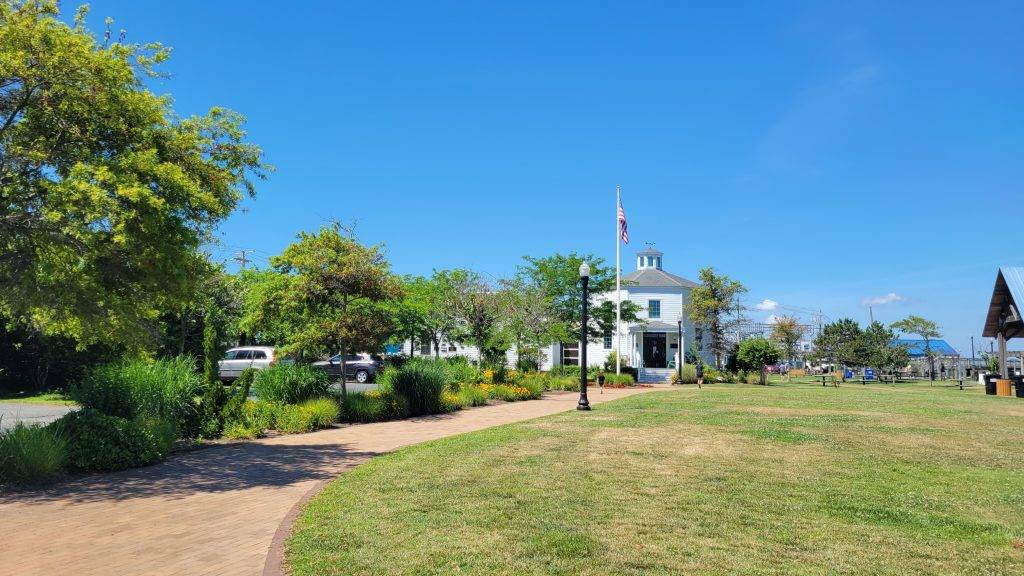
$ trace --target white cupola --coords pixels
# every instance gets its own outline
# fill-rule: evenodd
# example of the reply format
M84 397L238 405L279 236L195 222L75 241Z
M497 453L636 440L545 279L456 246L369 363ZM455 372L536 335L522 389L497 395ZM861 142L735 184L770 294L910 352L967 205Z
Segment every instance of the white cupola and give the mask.
M645 249L637 252L637 269L638 271L650 269L662 270L662 261L663 253L653 248L649 247Z

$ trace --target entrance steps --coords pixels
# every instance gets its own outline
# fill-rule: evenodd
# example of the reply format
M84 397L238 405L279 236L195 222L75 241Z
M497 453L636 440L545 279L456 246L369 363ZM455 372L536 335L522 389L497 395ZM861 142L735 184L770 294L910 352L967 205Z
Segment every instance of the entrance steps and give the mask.
M670 382L673 374L675 370L671 368L639 368L639 383L665 383Z

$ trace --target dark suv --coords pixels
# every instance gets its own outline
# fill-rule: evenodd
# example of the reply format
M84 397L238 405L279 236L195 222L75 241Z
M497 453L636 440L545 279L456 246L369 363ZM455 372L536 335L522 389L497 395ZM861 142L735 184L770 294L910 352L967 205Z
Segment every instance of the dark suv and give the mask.
M346 374L346 380L353 380L359 383L366 383L374 380L378 372L383 369L383 362L368 354L354 354L346 356L345 364ZM337 354L326 360L316 362L312 365L335 377L341 377L341 355Z

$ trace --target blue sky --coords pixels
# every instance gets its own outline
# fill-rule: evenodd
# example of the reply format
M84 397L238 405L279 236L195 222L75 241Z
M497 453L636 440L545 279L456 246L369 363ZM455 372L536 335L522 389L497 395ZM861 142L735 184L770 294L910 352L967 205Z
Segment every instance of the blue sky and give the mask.
M433 268L470 267L497 277L511 274L522 256L577 250L614 260L614 188L621 184L633 242L625 248L624 269L632 269L632 252L650 242L665 253L665 269L690 278L708 264L746 283L750 308L769 298L781 308L751 311L758 319L794 306L867 322L866 300L875 298L874 317L888 323L913 312L938 321L953 344L969 355L971 334L979 339L997 266L1024 265L1023 241L1006 233L1024 220L1024 34L1024 6L1017 2L793 2L777 3L567 2L297 2L289 5L242 2L94 2L89 22L96 31L110 15L131 41L162 41L175 51L154 91L174 94L176 111L186 116L220 104L247 115L250 137L278 170L221 230L220 259L246 247L262 265L295 237L334 218L353 224L363 241L385 244L395 272L428 274Z

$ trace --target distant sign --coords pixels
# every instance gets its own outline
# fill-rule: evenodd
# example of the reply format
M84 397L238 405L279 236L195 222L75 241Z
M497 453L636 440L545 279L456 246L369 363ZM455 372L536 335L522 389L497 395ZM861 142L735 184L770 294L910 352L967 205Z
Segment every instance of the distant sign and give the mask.
M874 370L871 368L866 368L864 374L864 378L867 380L873 380L875 377Z

